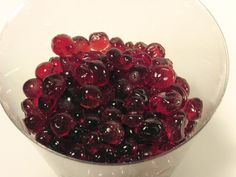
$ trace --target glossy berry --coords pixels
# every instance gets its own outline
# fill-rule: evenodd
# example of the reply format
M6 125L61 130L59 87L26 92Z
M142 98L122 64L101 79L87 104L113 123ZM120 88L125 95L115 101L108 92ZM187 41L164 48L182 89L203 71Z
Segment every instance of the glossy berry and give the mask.
M104 86L100 88L100 89L102 93L102 95L106 95L103 97L103 104L106 105L112 100L115 98L115 90L114 86L110 85L112 84L108 84Z
M133 87L132 86L126 79L120 79L122 80L118 80L117 84L115 86L116 92L116 96L119 98L124 98L131 94L132 92Z
M164 47L160 46L162 45L158 43L153 43L149 44L146 48L145 51L150 57L154 58L161 57L165 57L165 51Z
M117 37L113 37L115 38L111 38L110 41L110 45L112 48L116 48L120 50L120 51L124 51L125 50L125 46L124 43L121 38Z
M104 56L103 53L102 53L98 51L88 51L90 52L80 53L80 55L76 55L81 58L82 62L84 60L100 60L100 58Z
M129 41L130 42L126 42L125 45L126 49L133 49L134 47L134 46L133 42Z
M133 63L136 65L142 65L147 66L147 67L151 65L152 62L150 56L148 54L144 53L141 53L137 55L133 58Z
M159 138L160 138L161 135L163 130L163 126L161 122L157 120L153 119L149 118L151 119L147 119L144 121L142 123L138 130L138 134L143 138L148 141L153 141Z
M139 126L139 124L140 126L143 120L143 118L142 114L135 112L129 112L129 113L125 115L122 119L122 123L127 126L131 128L134 128Z
M58 57L52 57L52 59L51 57L49 61L53 64L52 74L53 73L58 74L63 72L63 70L60 58Z
M121 58L121 53L118 49L114 48L111 48L106 54L106 56L111 63L115 66L119 65L120 64L119 61L120 56Z
M101 32L94 32L96 33L92 33L89 37L89 41L91 49L95 50L96 51L101 51L106 49L109 45L109 39L107 35L105 33Z
M65 88L66 85L65 80L63 76L58 74L52 74L54 75L49 75L48 77L43 80L42 89L43 87L43 92L45 95L52 96L59 96L64 92Z
M116 150L111 146L107 145L103 144L105 145L101 145L98 147L98 151L92 156L92 161L97 162L103 163L105 162L112 163L116 163L117 159L117 155Z
M40 110L42 112L46 115L48 115L52 113L55 107L55 100L53 98L46 96L41 96L40 98L39 96L38 103L38 107Z
M23 88L23 90L26 96L30 98L36 98L42 95L42 81L40 79L34 78L35 79L31 79L24 83Z
M69 57L73 55L74 51L75 48L74 43L70 36L69 36L65 34L62 34L58 35L52 39L52 42L51 46L54 53L60 56L65 57Z
M61 64L64 72L68 72L72 74L74 77L75 73L75 72L78 66L80 66L82 62L81 57L77 56L72 56L74 57L61 58L60 61L61 59Z
M84 85L88 84L92 84L96 82L95 74L90 70L89 66L85 63L83 64L81 64L76 70L76 77L75 77L78 83L83 86Z
M133 91L133 95L138 97L142 98L144 103L146 104L149 100L147 93L145 90L146 89L142 89L138 88L140 89L136 89Z
M73 41L75 42L75 46L74 53L77 54L80 52L89 52L90 50L90 46L89 41L85 38L81 36L75 36L77 37L73 37Z
M133 65L133 60L131 56L127 55L122 55L117 59L116 63L114 63L117 68L125 70L129 70Z
M188 121L188 122L185 128L185 135L187 136L191 135L194 131L197 124L197 122L195 121Z
M117 150L118 155L122 157L127 156L131 156L129 157L135 156L137 155L138 149L138 144L134 141L136 140L129 138L131 139L128 139L122 143L123 144L118 145Z
M100 58L100 61L102 61L104 65L105 65L107 70L109 71L113 71L114 69L114 65L110 59L106 56L104 56Z
M155 66L151 68L150 77L150 79L152 83L152 87L159 88L157 89L162 89L170 87L173 83L174 84L176 77L176 75L174 71L171 67L161 65L163 66Z
M48 147L50 142L51 142L54 136L53 135L50 130L46 129L47 130L44 130L40 132L36 135L36 141L37 141L42 144Z
M83 143L86 145L93 146L95 146L101 143L101 139L97 132L93 132L95 131L91 132L87 134L84 135Z
M159 94L151 96L150 100L149 101L149 109L166 115L172 114L172 113L181 108L182 102L182 97L177 91L173 90L169 90L169 91L160 92Z
M137 42L134 46L134 48L142 51L146 51L145 50L147 46L148 45L143 42Z
M193 121L200 118L202 113L203 104L201 100L198 98L191 98L193 99L189 99L186 104L184 109L187 115L187 117L189 121Z
M184 89L184 90L187 94L188 96L190 93L190 87L187 81L185 81L187 80L181 77L178 77L177 75L176 79L175 84Z
M149 83L149 77L148 79L149 72L147 67L142 65L137 65L131 68L130 69L127 75L128 81L133 85L135 86L133 87L143 87L145 85Z
M80 144L76 144L69 150L68 154L69 156L74 158L84 160L88 160L88 159L85 148Z
M126 112L125 103L123 100L119 99L113 99L109 104L110 107L113 107L119 110L123 113L125 113Z
M82 123L84 127L88 130L96 130L99 125L101 121L98 117L97 115L89 115L85 116L85 117Z
M50 126L52 131L55 135L56 136L60 138L69 135L70 131L74 128L76 124L74 120L69 114L65 113L58 113L60 114L55 114L50 120Z
M43 80L45 78L51 74L53 73L54 64L49 62L45 62L40 64L39 64L36 69L35 72L36 77Z
M131 112L136 112L143 113L145 111L146 107L146 106L143 99L141 98L143 97L135 96L131 96L133 97L128 97L125 101L125 105L128 111Z
M81 86L80 93L80 106L82 106L84 108L95 108L101 105L103 100L103 97L101 92L99 88L95 86L91 85L86 85L82 87Z
M115 145L119 144L123 141L124 135L124 130L122 126L119 122L111 121L107 121L99 126L98 132L102 139L105 143Z
M24 121L25 126L26 126L30 133L38 133L42 131L45 127L46 125L46 121L44 117L38 114L39 115L33 115L25 118Z
M166 65L172 68L173 68L173 63L170 59L166 58L163 58L159 57L157 58L153 58L152 60L152 64L155 65Z
M24 100L21 104L22 109L24 112L26 116L30 116L34 115L35 111L36 113L38 109L37 106L36 104L35 106L33 99L28 98Z
M122 112L118 109L111 107L107 107L103 112L101 116L101 118L103 121L107 121L111 120L120 122L123 116Z

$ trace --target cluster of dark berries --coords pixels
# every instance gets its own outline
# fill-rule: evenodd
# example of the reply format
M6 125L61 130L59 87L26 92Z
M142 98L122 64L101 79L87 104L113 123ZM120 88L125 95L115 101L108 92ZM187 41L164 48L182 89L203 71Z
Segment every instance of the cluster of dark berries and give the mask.
M27 98L22 103L22 108L25 114L24 122L30 133L34 134L37 141L49 148L61 153L75 158L89 161L109 163L120 163L131 162L148 158L169 150L184 141L191 133L196 125L196 120L200 118L202 110L202 101L198 98L188 98L190 90L188 83L185 79L177 76L173 68L173 63L165 57L165 49L158 43L147 44L138 41L135 45L131 42L124 43L119 37L110 39L104 32L90 34L89 40L81 36L72 38L64 34L58 35L52 39L52 49L57 56L37 66L35 73L36 77L25 82L23 90Z

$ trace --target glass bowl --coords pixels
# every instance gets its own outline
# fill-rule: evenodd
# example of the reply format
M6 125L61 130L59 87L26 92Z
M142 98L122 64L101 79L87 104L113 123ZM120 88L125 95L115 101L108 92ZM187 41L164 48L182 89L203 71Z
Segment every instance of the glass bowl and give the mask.
M198 97L203 100L204 106L202 117L194 133L193 137L202 129L211 118L222 98L226 87L228 76L228 54L223 36L218 26L213 18L202 4L197 0L122 0L118 1L110 0L91 1L71 0L67 1L59 0L31 0L22 5L9 21L4 30L1 36L0 47L0 101L6 113L15 125L35 146L54 170L59 177L112 177L169 177L174 169L180 162L184 154L191 143L192 138L186 142L184 142L170 151L148 160L127 164L102 164L82 161L73 159L60 154L49 149L36 142L33 137L29 135L22 121L24 117L20 104L24 97L22 89L24 82L30 78L34 77L34 70L39 63L47 60L54 55L51 51L50 44L51 39L57 34L64 33L74 36L78 35L87 36L93 32L99 31L103 31L112 37L119 36L125 41L142 41L146 43L157 42L161 43L166 48L167 56L173 61L175 69L178 75L186 78L190 85L191 89L191 96Z

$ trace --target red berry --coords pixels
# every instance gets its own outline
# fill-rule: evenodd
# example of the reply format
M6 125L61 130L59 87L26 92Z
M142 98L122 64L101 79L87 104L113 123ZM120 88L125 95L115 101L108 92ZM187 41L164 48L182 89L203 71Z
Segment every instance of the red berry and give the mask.
M188 96L190 93L190 87L187 81L185 81L187 80L181 77L178 77L177 75L176 79L175 83L177 83L175 84L184 89Z
M114 64L117 68L125 70L129 70L133 65L133 60L131 56L127 55L123 55L119 57L114 63Z
M125 45L126 49L133 49L134 47L134 46L133 42L126 42Z
M139 65L150 66L152 62L151 63L151 59L150 56L145 53L141 53L137 55L135 55L137 56L133 58L133 63L137 65Z
M76 69L76 68L81 65L82 61L80 56L72 56L74 57L61 58L61 64L64 72L68 72L72 74L74 77Z
M52 135L51 131L46 129L47 130L44 130L40 132L37 134L36 135L36 141L37 141L42 144L46 146L47 147L49 147L49 144L52 140L54 136Z
M58 74L53 74L49 76L43 80L42 89L43 87L43 92L45 95L52 96L59 96L64 92L65 88L66 85L65 80L62 75Z
M152 60L152 64L155 65L166 65L172 68L173 68L173 64L171 60L167 58L163 58L159 57L157 58L153 58Z
M56 57L52 57L50 60L50 61L53 65L54 66L52 70L52 73L58 74L63 72L63 70L60 58Z
M152 84L152 88L153 87L160 89L163 89L169 87L174 84L176 77L176 75L174 71L171 67L161 65L163 66L154 66L151 68L150 75L150 79Z
M184 109L187 115L187 117L189 121L193 121L200 118L202 113L203 104L201 100L198 98L191 98L193 99L189 99L186 104Z
M120 122L123 116L122 112L119 110L115 108L109 107L107 107L103 112L101 118L103 121L107 121L111 120Z
M37 78L42 79L42 80L48 76L53 73L54 64L49 62L45 62L40 64L39 64L36 69L35 74Z
M99 126L99 128L98 132L102 139L105 143L115 145L119 144L123 141L124 135L124 130L122 126L119 122L111 121L107 121Z
M161 44L156 43L152 43L150 44L146 47L145 51L149 56L150 54L150 57L154 58L161 57L165 57L165 51L164 47L161 46Z
M115 38L110 39L110 43L111 47L119 49L120 51L124 51L125 50L125 46L123 41L121 41L123 40L118 37L113 37Z
M42 81L40 79L36 78L32 79L31 79L24 83L23 88L23 90L26 96L30 98L37 98L42 95Z
M75 46L74 53L77 54L80 52L89 52L90 50L90 46L89 41L85 38L81 36L77 36L72 39L75 41Z
M139 54L144 53L140 50L136 49L128 49L123 52L124 55L128 55L134 57L135 57Z
M122 80L118 80L117 84L115 86L116 92L116 96L119 98L124 98L131 94L133 89L132 85L125 79L120 79Z
M119 145L118 144L117 151L118 155L122 157L120 158L123 158L129 156L129 157L136 156L138 151L138 144L134 141L136 140L131 139L127 139L126 141Z
M107 35L105 33L101 32L94 32L96 33L92 33L89 37L89 40L91 49L92 49L96 51L101 51L106 49L109 45L109 39Z
M93 146L95 146L101 143L101 139L97 132L91 132L85 135L84 136L84 140L83 138L84 142L82 142L86 145Z
M126 125L131 128L134 128L140 126L143 120L143 118L142 114L135 112L129 112L129 113L125 115L122 119L122 123Z
M151 96L150 100L149 101L149 109L166 115L169 115L176 111L180 109L182 105L182 97L177 91L173 90L167 90L169 91L164 91L159 93L159 94Z
M95 108L101 105L102 103L103 97L102 99L102 94L99 88L95 86L91 85L86 85L82 87L81 86L80 93L80 98L81 100L80 105L85 108Z
M143 87L143 86L148 84L149 83L148 74L149 76L149 71L147 67L142 65L137 65L131 68L130 69L127 76L129 82L135 87Z
M30 116L34 114L34 113L37 108L33 101L33 99L28 98L24 100L21 104L22 109L24 112L26 116Z
M137 42L134 46L134 48L142 51L146 51L145 50L147 46L148 45L143 42Z
M40 98L39 96L38 106L40 110L41 111L45 114L47 115L48 113L50 116L50 113L51 115L55 107L55 102L56 104L55 100L50 97L46 96L41 96Z
M125 101L125 105L128 111L143 113L145 111L146 107L146 106L143 99L141 98L143 97L137 96L131 96L133 97L128 97Z
M61 34L59 35L58 35L53 38L51 46L54 53L60 56L65 57L69 57L73 55L75 47L75 45L73 41L70 36L69 36L65 34Z
M25 118L24 121L25 124L27 128L30 132L31 133L38 133L42 131L45 127L46 122L45 118L44 118L39 114L36 115L36 114Z
M84 160L89 160L87 155L86 152L85 148L80 144L75 144L70 150L68 153L69 156L77 159Z
M74 120L69 114L65 113L58 113L60 114L55 114L50 120L50 125L51 129L56 136L60 138L69 135L70 131L74 128L76 124Z
M117 159L117 156L116 151L112 146L104 144L103 144L99 146L98 145L97 152L94 154L93 155L91 159L93 160L91 161L103 163L105 162L110 163L116 163Z
M188 122L185 128L185 134L186 136L190 136L194 131L195 127L196 127L197 123L196 121L188 121Z
M100 60L100 58L104 56L103 53L102 53L98 51L91 51L83 53L79 54L82 56L80 56L82 60Z

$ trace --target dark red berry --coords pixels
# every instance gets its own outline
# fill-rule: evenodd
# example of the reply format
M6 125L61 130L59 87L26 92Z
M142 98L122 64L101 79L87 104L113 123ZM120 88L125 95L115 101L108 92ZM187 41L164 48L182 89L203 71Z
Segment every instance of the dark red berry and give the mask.
M197 123L196 121L188 121L188 122L185 128L185 134L186 136L190 136L194 131L195 127L196 127Z
M121 53L118 49L114 48L111 48L106 54L106 56L108 59L113 65L113 66L118 67L116 66L120 64L119 61L120 56L121 58Z
M80 98L81 100L80 105L85 108L95 108L101 105L103 100L102 94L99 88L95 86L91 85L86 85L82 87L81 86L80 93Z
M60 138L60 137L64 137L68 135L69 135L70 131L74 128L76 124L74 120L69 114L65 113L58 113L60 114L55 114L50 120L50 125L51 129L56 136Z
M46 130L48 129L44 130L43 131L38 133L37 135L36 133L36 141L37 141L42 144L46 146L47 148L49 145L49 144L52 140L54 136L53 135L50 130Z
M108 84L104 86L100 88L100 89L102 93L102 95L106 95L103 97L103 104L105 105L109 103L109 102L115 98L115 88L110 84Z
M110 83L115 84L120 80L125 79L126 79L127 71L120 69L114 69L114 70L110 72L110 76L109 80L110 78Z
M169 87L173 84L174 84L176 77L176 75L174 71L171 67L161 65L163 66L154 66L151 68L150 77L151 82L153 87L160 89L168 88Z
M126 42L125 45L126 49L133 49L134 47L134 46L133 42Z
M102 54L104 53L102 53L98 51L88 51L90 52L81 53L81 56L80 56L82 60L100 60L100 58L106 56Z
M178 77L177 75L176 79L175 84L184 89L188 96L190 93L190 87L187 81L185 81L187 80L181 77Z
M25 118L24 121L25 125L31 134L32 133L38 133L42 131L45 127L46 123L46 121L44 117L42 115L38 114L39 115L33 115Z
M166 115L170 115L171 114L177 110L181 108L182 104L182 97L177 91L173 90L168 90L170 91L164 91L159 93L159 94L151 96L150 100L149 101L149 109L154 111L159 112Z
M107 145L103 144L105 145L101 145L98 147L98 151L92 156L92 161L97 162L103 163L105 162L112 163L116 163L117 159L117 155L116 150L111 146Z
M89 132L89 133L84 135L83 144L90 146L95 146L101 143L101 139L97 132Z
M134 128L140 126L143 120L143 118L142 114L135 112L129 112L129 113L125 115L122 119L122 123L131 128Z
M142 87L147 84L149 83L149 79L148 77L149 73L148 68L142 65L137 65L133 67L132 67L127 74L128 81L135 87Z
M75 42L75 46L74 53L77 54L80 52L89 52L90 50L90 46L89 41L85 38L81 36L75 36L77 37L73 37L73 39Z
M106 67L107 70L109 71L113 71L114 69L114 65L110 59L107 58L109 57L104 56L100 58L100 59Z
M98 132L104 142L110 144L115 145L119 144L123 141L124 135L124 130L122 126L119 122L111 121L107 121L99 126Z
M132 92L133 87L132 86L126 79L120 79L122 80L118 80L117 84L115 86L116 92L116 96L119 98L124 98L131 94Z
M76 70L76 77L75 77L79 84L83 86L84 85L88 84L92 84L96 82L95 74L91 71L88 65L84 63L85 64L80 65Z
M116 62L115 65L117 68L125 70L129 70L133 65L133 60L131 56L127 55L123 55L119 57Z
M161 135L163 130L163 126L161 122L157 120L153 119L149 118L151 119L147 119L144 121L142 123L138 130L138 134L143 138L148 141L153 141L159 138L160 138Z
M65 57L69 57L73 55L75 47L75 45L73 41L70 36L69 36L65 34L62 34L58 35L52 39L52 43L51 46L54 53L60 56Z
M65 80L63 76L59 74L53 74L49 76L43 80L42 89L43 87L43 93L49 96L59 96L64 92L65 88L66 85Z
M139 54L144 53L140 50L136 49L132 48L134 49L126 49L123 53L124 55L128 55L134 57L135 57Z
M124 51L125 50L125 46L123 41L121 41L123 40L118 37L113 37L115 38L110 39L110 44L112 48L116 48L120 50L120 51Z
M137 42L134 46L134 48L142 51L146 51L145 50L147 46L148 45L143 42Z
M113 107L120 110L122 113L126 113L125 102L123 100L119 99L115 99L113 100L109 103L110 108L111 107Z
M142 65L147 66L147 67L151 65L152 62L150 56L145 53L141 53L137 55L133 58L133 63L136 65Z
M21 104L22 109L24 112L26 116L30 116L34 115L34 114L38 109L36 104L35 106L33 99L28 98L24 100Z
M203 104L201 100L198 98L191 98L193 99L189 99L186 104L184 109L187 115L187 117L189 121L193 121L200 118L202 113Z
M68 153L69 156L74 158L84 160L88 160L88 159L85 148L80 144L75 144L70 150Z
M97 115L89 115L85 116L85 117L82 123L84 127L88 130L96 130L99 125L101 121L98 117Z
M167 58L163 58L157 57L159 58L153 58L152 60L152 64L155 65L166 65L172 68L173 68L173 64L171 60Z
M23 88L23 90L26 96L30 98L37 98L42 95L42 81L40 79L36 78L32 79L31 79L24 83Z
M50 61L53 65L52 73L58 74L63 72L62 64L61 63L61 59L58 57L53 57L49 59L51 60Z
M125 101L125 106L129 112L136 112L143 113L145 111L146 107L146 106L143 99L141 98L143 97L135 96L131 96L133 97L128 97Z
M152 43L150 44L146 47L145 51L149 56L150 54L150 57L154 58L161 57L165 57L165 51L164 47L161 46L161 44L156 43Z
M45 62L40 64L39 64L36 69L35 74L37 78L42 79L42 80L48 76L53 73L54 64L50 62Z
M136 96L142 98L145 104L149 101L149 99L146 91L144 90L146 89L142 89L138 88L139 89L135 89L133 92L133 96Z
M96 51L101 51L106 49L109 45L109 39L107 35L103 32L94 32L96 33L92 33L89 37L89 40L91 49L95 50Z
M38 107L40 110L41 111L45 114L48 115L52 114L53 111L55 107L56 102L55 101L53 98L46 96L42 96L40 97L39 98L38 103Z
M137 155L138 149L138 145L135 141L134 139L127 139L127 140L122 143L123 144L118 145L117 150L118 155L122 157L127 156L131 156L129 157L135 156Z
M103 121L107 121L111 120L120 122L123 116L122 112L118 109L111 107L107 107L103 112L101 118Z

